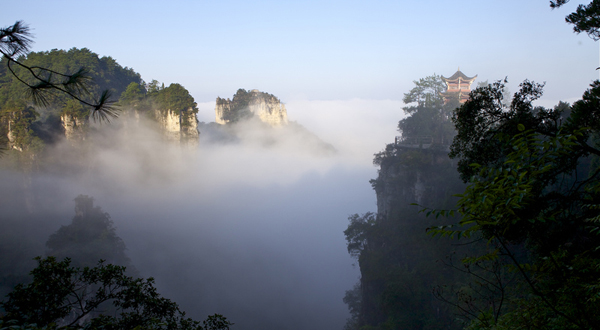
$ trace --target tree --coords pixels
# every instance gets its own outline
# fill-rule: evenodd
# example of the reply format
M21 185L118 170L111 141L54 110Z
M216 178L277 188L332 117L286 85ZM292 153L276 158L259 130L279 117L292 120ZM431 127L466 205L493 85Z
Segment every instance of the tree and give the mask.
M352 316L346 325L346 329L455 329L458 325L449 306L437 300L431 289L437 285L448 285L457 279L455 272L438 260L443 260L454 248L448 242L434 241L425 234L426 225L418 209L409 204L418 201L433 205L451 205L451 195L463 189L454 165L447 156L447 145L454 134L450 117L452 104L446 103L439 93L444 85L439 76L434 75L415 81L415 87L405 95L407 117L399 122L402 139L386 145L385 150L375 155L374 164L380 167L377 179L370 181L377 195L378 213L355 214L349 217L349 225L345 231L348 253L357 258L361 273L360 285L347 292L345 299ZM427 134L428 140L422 139Z
M252 96L250 92L240 88L236 93L231 100L227 99L222 99L218 97L216 101L217 106L222 105L226 105L223 115L223 120L228 123L234 123L244 121L249 119L253 117L253 113L249 110L250 101Z
M71 73L61 72L38 66L29 66L23 63L22 56L28 53L33 40L28 26L21 21L17 21L14 25L0 29L0 53L8 71L20 82L26 86L29 93L34 102L39 105L48 105L47 97L53 92L60 92L92 108L92 118L104 121L118 116L118 111L111 105L115 102L110 99L111 93L107 90L103 91L97 99L93 100L89 94L87 85L90 79L89 72L83 67ZM15 70L15 66L23 70Z
M469 180L469 184L457 204L457 212L463 217L456 225L430 227L431 234L462 238L486 238L490 249L486 252L463 259L466 264L503 260L504 267L518 274L520 279L515 285L526 295L508 297L507 309L494 322L482 323L487 317L479 317L474 324L479 328L505 329L523 323L533 328L564 329L600 329L600 318L597 313L600 303L600 235L600 168L595 160L600 156L597 140L600 129L600 82L596 82L568 112L564 103L553 109L534 107L531 103L542 94L541 85L525 81L509 106L502 104L502 81L476 90L465 104L457 110L454 119L458 132L452 147L452 156L461 158L459 169L463 178ZM452 211L436 211L435 214L452 214Z
M405 94L403 100L406 105L403 109L408 116L398 122L398 129L402 135L402 140L415 142L410 144L428 143L445 144L449 144L454 134L454 129L450 120L452 111L458 106L458 100L453 100L447 103L441 94L447 88L439 75L434 74L414 82L416 86Z
M514 96L510 104L505 104L505 98L504 94L506 79L483 87L478 88L471 92L469 100L455 111L452 120L457 131L457 135L450 148L450 157L459 159L459 171L464 181L468 180L476 171L468 165L475 163L485 166L492 163L499 164L503 159L497 156L505 153L512 147L495 137L499 134L511 137L518 132L517 126L519 122L529 129L533 129L539 133L550 134L557 131L561 118L561 112L556 109L546 109L532 106L532 102L542 95L543 85L525 80L520 86L520 89Z
M464 266L498 263L506 270L518 276L511 293L505 296L503 307L488 311L480 310L471 323L469 329L600 329L600 318L597 313L600 303L600 211L600 139L600 82L596 81L572 107L562 102L552 109L533 106L532 102L542 95L543 85L525 81L509 104L502 103L505 98L504 81L499 81L486 87L481 87L472 92L470 100L456 111L453 119L458 131L451 147L451 156L459 159L459 170L464 181L469 182L465 192L459 196L456 212L462 217L457 224L428 228L431 234L461 238L484 238L488 243L488 249L463 259ZM577 11L567 16L567 22L575 25L575 33L585 32L595 40L599 39L600 19L600 2L595 0L586 6L579 4ZM565 4L568 0L549 1L552 8L557 8ZM454 215L454 210L427 212L439 215Z
M38 266L31 271L33 281L26 285L18 284L8 296L8 300L0 304L6 313L0 318L0 326L9 326L13 328L80 329L163 329L226 330L233 324L221 315L216 314L208 317L203 323L187 318L175 302L160 296L155 288L153 279L135 279L125 275L125 267L106 264L101 260L95 267L80 268L71 266L68 258L58 262L55 257L41 258L37 257ZM107 308L112 308L108 314Z
M167 110L175 111L177 112L186 111L191 108L193 113L197 112L196 104L193 98L189 93L181 84L174 83L165 88L161 89L155 99L160 109Z
M99 207L94 207L93 202L93 198L85 195L79 195L75 200L75 215L71 223L67 226L62 226L56 233L52 234L46 243L48 249L47 254L59 258L57 259L70 258L76 266L92 266L100 259L108 261L108 263L124 266L130 266L130 261L125 252L126 247L123 241L117 234L109 214L105 212Z
M439 75L433 74L433 75L422 78L417 81L412 82L416 85L409 92L404 94L403 101L406 104L417 103L418 106L439 107L443 106L444 100L440 94L446 90L446 86ZM417 108L409 106L404 108L405 112L410 113Z
M565 18L566 22L574 25L573 29L577 33L585 32L589 36L596 41L600 40L600 0L594 0L587 5L580 4L576 10L576 11L570 14ZM558 8L570 1L568 0L554 0L549 2L552 9Z
M10 148L22 151L38 151L43 148L43 144L40 139L36 137L31 127L33 122L37 119L39 115L33 107L27 105L22 101L9 100L11 101L6 102L3 108L0 112L0 115L3 119L7 131L2 135L7 137L8 143Z
M138 83L133 82L128 85L126 89L121 95L119 99L119 105L124 106L130 107L135 110L139 110L143 108L145 104L146 94L145 88Z

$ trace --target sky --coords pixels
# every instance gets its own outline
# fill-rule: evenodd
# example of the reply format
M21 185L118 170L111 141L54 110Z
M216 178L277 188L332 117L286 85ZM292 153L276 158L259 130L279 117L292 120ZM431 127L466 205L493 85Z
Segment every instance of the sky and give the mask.
M435 73L449 77L459 68L468 76L478 75L477 81L494 81L508 76L512 92L524 78L546 83L545 102L549 105L558 100L574 101L598 74L598 45L586 35L576 35L563 19L579 2L573 1L558 10L551 10L547 0L525 1L519 0L497 1L464 0L452 1L230 1L54 1L5 1L0 17L4 27L21 19L31 26L35 35L34 51L86 47L102 56L111 56L120 64L134 69L148 82L155 79L166 84L179 83L188 89L198 103L213 102L216 97L231 97L238 88L257 89L276 95L284 102L304 100L346 100L350 99L399 100L412 86L412 81Z

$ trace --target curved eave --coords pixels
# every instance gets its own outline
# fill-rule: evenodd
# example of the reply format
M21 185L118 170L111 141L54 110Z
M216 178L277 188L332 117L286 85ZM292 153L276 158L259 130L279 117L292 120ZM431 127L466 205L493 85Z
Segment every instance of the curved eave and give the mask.
M470 82L477 78L477 75L473 76L474 77L469 77L465 75L460 71L455 72L452 76L447 78L443 76L441 76L441 79L445 82L457 82L459 79L463 81L468 81Z

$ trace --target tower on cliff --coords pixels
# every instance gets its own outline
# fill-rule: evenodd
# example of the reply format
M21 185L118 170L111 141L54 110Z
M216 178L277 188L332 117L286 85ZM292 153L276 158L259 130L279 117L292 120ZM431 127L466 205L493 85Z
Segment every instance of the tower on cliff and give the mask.
M458 99L460 103L464 103L468 100L471 89L472 82L477 78L477 75L473 77L469 77L460 71L460 68L458 68L457 72L448 78L441 76L442 81L446 84L447 88L445 92L441 93L444 98L445 102L453 98Z

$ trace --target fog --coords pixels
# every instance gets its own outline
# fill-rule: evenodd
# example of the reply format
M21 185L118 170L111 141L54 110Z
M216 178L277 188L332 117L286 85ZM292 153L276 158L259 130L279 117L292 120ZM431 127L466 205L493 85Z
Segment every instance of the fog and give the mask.
M2 207L21 198L29 198L34 206L29 213L42 220L27 234L41 242L38 250L27 252L33 255L43 253L44 239L62 225L69 224L73 216L74 198L80 194L94 196L95 204L111 215L119 235L128 247L127 253L142 277L154 277L160 294L177 302L190 317L201 319L212 313L222 313L235 324L234 329L341 329L349 315L341 299L358 279L359 271L347 253L343 232L350 214L376 210L375 197L368 181L376 176L376 168L371 164L372 155L394 139L396 122L402 117L401 103L393 101L359 100L337 101L298 101L286 103L290 120L295 121L335 148L337 153L321 152L320 147L296 131L276 129L267 133L252 125L241 125L237 130L239 139L233 143L213 143L207 134L201 134L199 146L181 146L168 142L148 125L123 121L94 127L94 133L83 146L75 147L65 142L48 152L53 158L28 182L19 171L2 170ZM199 121L214 121L214 103L199 104ZM11 207L13 219L18 217L19 207Z

